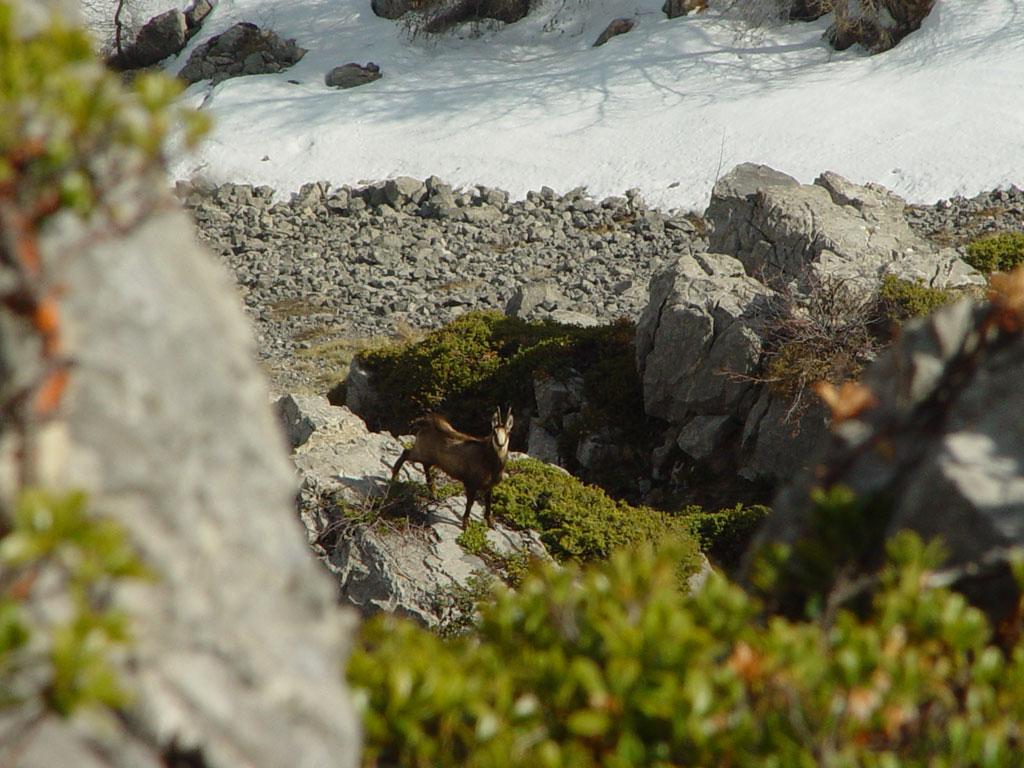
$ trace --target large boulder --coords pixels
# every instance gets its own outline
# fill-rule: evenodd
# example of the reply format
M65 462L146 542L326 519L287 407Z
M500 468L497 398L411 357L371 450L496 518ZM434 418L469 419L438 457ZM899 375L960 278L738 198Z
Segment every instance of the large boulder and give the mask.
M45 472L37 478L49 488L84 489L94 509L122 524L155 580L116 589L110 599L131 618L133 640L120 671L132 696L123 716L90 726L49 722L28 740L19 765L157 765L185 753L190 764L209 766L357 766L360 740L356 716L343 681L343 662L355 619L337 606L329 578L312 557L294 512L295 479L254 353L251 334L230 279L197 244L193 226L171 196L162 176L123 173L135 163L117 158L96 158L107 202L87 223L68 212L56 214L39 237L44 263L60 274L61 326L67 358L74 361L59 418L46 426ZM0 475L9 480L13 463L27 460L4 422L0 435ZM28 329L4 322L4 351L16 345Z
M884 499L888 517L885 536L910 528L926 538L942 537L951 555L950 566L967 571L980 569L978 577L1005 561L1008 548L1024 546L1024 389L1019 385L1024 374L1024 337L1021 332L1020 300L998 309L965 301L945 307L926 319L907 324L896 342L861 379L876 403L838 424L816 471L798 479L780 493L761 541L793 541L804 531L810 510L809 491L813 486L843 484L862 497ZM1016 595L1005 572L1002 591L990 580L981 601L1005 611ZM1017 296L1024 294L1024 273L1015 273Z
M128 45L108 59L108 65L115 69L122 70L150 67L181 51L187 43L200 29L203 22L212 10L209 0L197 0L185 11L172 9L157 15L147 21Z
M762 284L745 273L743 265L731 256L713 253L682 256L674 265L655 276L650 284L650 300L639 321L636 334L637 362L642 381L645 409L648 414L679 424L696 414L742 416L752 403L752 384L747 377L755 371L760 359L762 340L756 328L756 320L772 292Z
M384 611L410 616L430 627L448 623L454 598L471 590L476 578L490 578L495 556L499 558L521 554L548 559L546 551L534 531L514 531L498 523L486 533L490 562L465 550L459 542L465 498L461 493L426 505L401 497L401 490L391 483L391 468L403 450L403 443L387 434L370 432L363 421L346 407L331 407L323 397L286 395L277 404L296 445L292 457L301 479L300 511L309 539L336 578L342 598L368 615ZM418 466L407 462L401 479L425 480ZM482 520L482 507L475 505L472 519Z
M150 19L140 30L134 41L119 54L110 60L110 65L117 69L130 69L151 66L181 51L189 39L189 30L185 14L181 10L171 9Z
M746 163L738 166L717 181L705 216L711 223L710 250L735 255L743 264L748 274L768 282L778 279L788 282L802 278L811 271L859 283L867 290L873 290L885 274L923 282L935 288L961 288L985 284L981 275L960 259L954 249L938 249L911 230L903 213L906 202L877 184L857 185L832 172L823 173L810 185L802 185L793 178L765 166Z

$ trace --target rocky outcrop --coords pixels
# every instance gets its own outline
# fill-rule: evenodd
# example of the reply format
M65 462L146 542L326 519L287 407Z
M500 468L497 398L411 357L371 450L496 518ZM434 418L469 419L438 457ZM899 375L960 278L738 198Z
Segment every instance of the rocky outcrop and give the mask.
M343 662L354 618L336 607L329 580L310 555L293 508L295 482L261 374L253 361L252 338L229 277L196 244L191 224L166 193L163 177L120 176L124 169L137 167L134 158L110 158L94 167L115 169L119 180L106 179L99 185L116 205L116 222L98 213L87 223L67 212L52 220L39 240L46 265L60 264L61 327L73 365L60 418L48 427L46 487L84 489L93 509L120 522L156 579L116 590L110 600L130 617L133 641L120 672L132 697L122 717L97 723L47 723L26 745L22 765L158 765L182 753L203 766L356 766L360 752L356 716L343 684ZM7 479L19 453L0 450L0 477ZM9 449L12 437L5 422L1 442Z
M302 59L307 51L298 46L294 39L284 40L271 30L264 30L250 22L240 22L203 43L194 50L183 68L178 72L178 76L190 84L208 78L215 84L231 77L279 72L290 67Z
M186 10L171 9L152 18L143 26L130 44L108 60L108 65L115 69L126 70L152 66L167 58L180 52L191 38L199 31L203 22L212 10L212 6L209 0L197 0Z
M362 420L347 408L330 406L323 397L286 395L277 404L294 445L293 460L301 477L300 511L310 539L337 580L342 598L368 615L384 610L409 616L431 627L450 622L453 598L472 589L474 579L491 577L495 559L523 554L547 559L547 552L534 532L510 530L499 523L486 533L487 556L468 553L458 541L465 498L461 493L433 503L411 498L391 482L391 468L403 449L402 443L388 434L369 432ZM401 477L424 481L418 466L408 462ZM474 508L473 519L482 519L479 505Z
M334 188L326 181L305 185L290 199L276 200L270 188L228 184L213 189L180 184L180 193L197 219L205 240L234 271L279 391L326 391L344 375L334 354L316 354L341 337L391 335L398 327L435 328L472 308L502 310L519 289L538 281L553 284L561 298L552 313L570 312L605 323L624 316L637 318L646 302L647 281L669 256L702 248L690 214L649 210L637 193L595 201L579 188L560 195L547 187L514 201L506 191L486 186L457 189L437 178L396 177L359 188Z
M769 168L747 163L736 167L716 183L706 215L711 223L710 250L736 255L750 275L767 282L778 279L788 282L806 275L810 271L860 283L867 290L874 289L884 274L921 281L935 288L960 288L985 283L979 274L959 258L954 249L938 249L911 230L903 213L907 203L879 185L856 185L829 171L823 174L810 185L802 185L793 178Z
M600 323L596 318L570 309L571 303L552 280L537 280L520 285L505 306L505 313L510 316L517 317L533 321L546 320L584 327L595 326Z
M401 17L413 8L413 4L412 0L371 0L371 8L374 14L380 17L393 20Z
M942 288L967 288L982 285L984 278L959 258L954 248L939 249L913 231L906 221L904 201L878 185L858 186L833 173L824 173L810 186L765 166L743 163L718 180L706 216L710 226L709 253L684 256L650 282L650 299L637 327L637 363L642 376L645 412L669 421L672 426L655 458L656 466L678 460L711 463L748 481L787 479L802 468L827 440L825 411L816 403L795 408L790 399L766 386L761 355L778 310L778 289L799 298L821 280L842 282L846 290L867 295L875 293L885 274Z
M1022 313L1019 296L1024 292L1024 273L1018 271L1011 280L1010 298L997 307L962 302L943 308L928 318L907 325L895 343L861 379L876 403L838 424L817 473L790 484L778 497L761 540L792 541L802 533L810 512L809 489L814 486L846 485L862 498L883 500L888 519L884 536L909 528L927 539L941 535L950 553L950 568L974 570L971 582L985 591L967 591L999 614L1015 603L1016 592L1004 568L1007 548L1024 546L1024 391L1019 384L1024 366L1024 337L1020 333Z

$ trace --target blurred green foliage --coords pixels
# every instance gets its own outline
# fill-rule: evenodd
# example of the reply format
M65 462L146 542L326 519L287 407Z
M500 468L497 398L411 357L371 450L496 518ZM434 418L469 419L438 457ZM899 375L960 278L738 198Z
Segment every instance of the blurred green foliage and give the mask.
M41 201L56 198L61 206L87 214L103 196L103 185L129 170L132 160L141 165L158 160L169 137L176 131L187 144L195 141L207 130L206 116L173 103L182 86L164 73L143 73L129 87L97 61L85 31L64 25L57 18L41 33L25 40L15 32L13 6L0 0L0 185L16 181L15 200L29 210ZM105 150L115 147L121 150L117 172L103 164L111 159Z
M972 266L984 273L1001 272L1009 272L1024 261L1024 232L1006 232L983 237L968 244L965 260Z
M515 593L500 588L482 605L477 634L444 640L406 620L382 615L366 623L348 670L367 724L364 766L464 766L468 768L516 765L553 767L704 766L864 766L881 767L989 766L999 768L1024 765L1024 647L1005 652L993 645L987 619L956 593L928 586L927 575L941 560L941 548L904 533L888 543L887 561L877 573L877 587L862 612L841 608L828 619L792 619L766 614L763 604L717 574L697 594L682 594L677 577L678 550L641 545L582 570L576 565L536 569Z
M85 495L77 492L59 496L35 489L22 492L10 518L2 518L4 534L0 540L0 707L31 706L66 716L90 706L121 707L128 699L112 663L113 655L131 639L125 614L109 605L110 589L122 580L148 578L148 572L131 547L123 529L113 521L87 515Z

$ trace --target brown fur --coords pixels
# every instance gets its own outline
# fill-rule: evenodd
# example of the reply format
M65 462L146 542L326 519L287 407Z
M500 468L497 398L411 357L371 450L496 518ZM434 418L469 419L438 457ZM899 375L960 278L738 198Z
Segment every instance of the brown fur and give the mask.
M459 432L444 418L435 414L426 415L415 422L418 429L414 446L404 450L393 469L392 481L407 460L422 464L432 498L437 498L432 471L435 466L464 485L467 502L462 522L463 529L467 527L472 506L478 495L483 495L486 524L492 526L491 505L491 491L502 479L508 453L508 445L513 421L511 410L503 420L498 409L492 418L492 431L487 437L477 437Z

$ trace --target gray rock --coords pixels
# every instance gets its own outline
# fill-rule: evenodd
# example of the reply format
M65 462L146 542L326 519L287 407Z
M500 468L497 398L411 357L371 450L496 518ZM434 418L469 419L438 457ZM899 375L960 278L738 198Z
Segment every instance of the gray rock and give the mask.
M774 393L768 388L762 388L759 397L746 416L741 441L742 459L736 474L749 481L765 480L785 481L808 469L821 453L829 438L828 418L824 406L813 400L804 411L794 414L792 404L789 400Z
M917 530L925 539L941 535L951 555L950 568L961 569L967 565L1005 562L1005 549L1024 545L1024 390L1019 385L1024 366L1024 335L984 330L991 309L965 301L945 307L925 319L906 324L894 345L867 371L862 381L877 397L877 405L837 427L816 477L803 476L780 493L762 539L792 541L801 532L810 509L808 490L812 483L842 483L863 496L884 495L891 511L886 536L903 529ZM989 581L983 601L998 614L1016 604L1016 591L1005 574L1002 582Z
M540 421L542 425L556 432L563 428L565 415L572 413L578 413L583 406L584 398L584 381L579 375L571 375L566 379L557 379L551 376L534 378L534 395Z
M484 226L496 223L503 218L502 212L496 208L490 205L482 205L478 207L472 207L466 208L461 211L461 220L477 226Z
M346 382L346 407L357 414L373 427L377 422L381 405L379 397L372 384L372 376L369 370L364 367L357 356L351 361Z
M333 68L325 76L325 85L345 89L356 87L370 83L383 77L378 65L371 62L364 66L356 63L350 63Z
M627 33L633 29L637 21L632 18L618 18L611 21L598 37L593 46L598 48L606 43L613 37Z
M213 9L212 3L208 0L195 0L184 13L190 36L196 33Z
M384 187L384 197L390 205L397 208L406 203L411 203L417 205L423 200L427 193L426 184L414 178L406 176L401 176L386 181Z
M940 288L961 288L983 284L983 278L949 249L940 250L911 231L904 215L905 201L877 185L858 186L829 171L818 178L813 185L801 185L794 179L764 166L741 164L716 183L705 217L712 223L711 249L733 254L743 263L747 273L762 280L802 280L810 270L862 284L865 290L875 289L884 273L912 279L923 275L928 285Z
M651 279L650 302L638 322L636 347L638 367L641 375L646 413L680 424L695 414L743 416L741 403L754 385L743 377L753 374L759 363L762 341L755 328L759 310L772 291L745 274L740 261L722 254L700 254L680 258L675 265Z
M596 317L584 313L566 309L559 309L557 308L546 314L546 318L559 323L581 327L596 327L602 323Z
M594 471L619 462L621 456L620 447L610 434L586 434L578 444L575 457L580 466L586 470Z
M42 765L157 765L170 744L176 744L204 766L357 766L360 736L355 713L344 688L342 666L353 620L336 608L332 586L311 558L294 518L294 479L262 378L254 362L251 336L229 277L196 245L191 226L167 192L165 178L129 178L101 180L108 209L119 212L116 225L97 215L87 225L67 213L55 217L40 241L47 261L73 250L75 259L61 259L62 316L66 353L75 360L69 393L54 429L54 451L48 451L47 485L52 488L79 488L88 494L92 508L120 522L157 579L117 589L109 598L131 618L133 642L120 673L133 695L123 717L94 723L53 721L31 736L26 751ZM139 167L134 158L96 158L95 169ZM10 455L2 456L0 477L8 478Z
M527 441L527 454L531 457L547 463L558 464L560 460L557 435L545 428L543 420L535 417L531 419Z
M341 409L332 406L325 397L316 395L286 394L275 401L275 406L285 430L286 436L292 449L303 445L315 431L330 428L341 420Z
M520 286L506 304L505 313L510 316L530 319L537 315L546 313L569 304L568 299L560 292L555 284L549 281L538 281Z
M704 460L711 457L720 444L734 432L738 426L737 419L731 415L718 415L696 414L681 427L676 443L679 448L694 460Z

